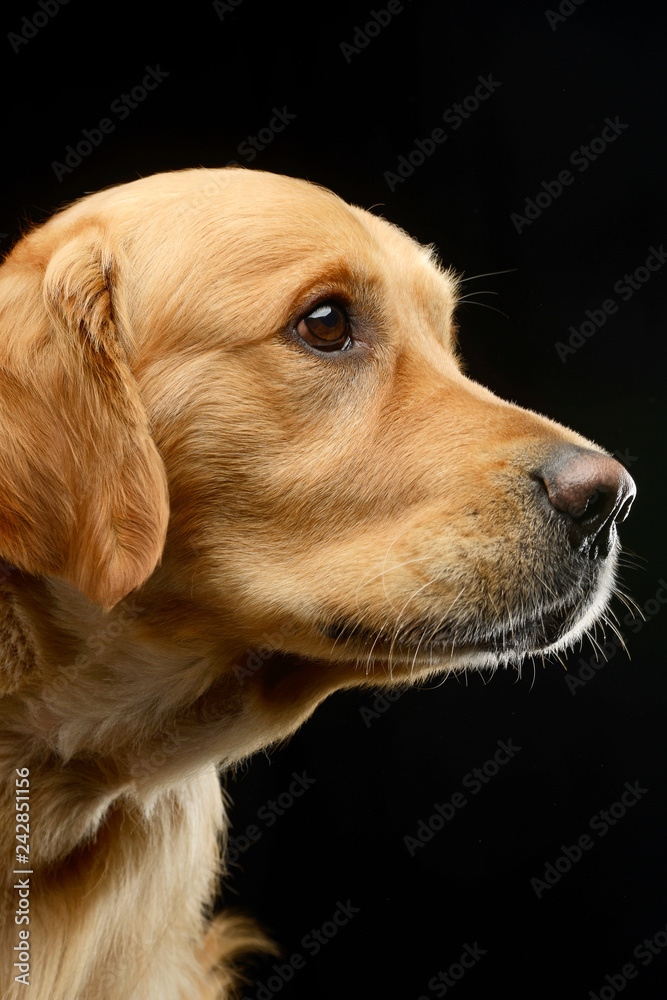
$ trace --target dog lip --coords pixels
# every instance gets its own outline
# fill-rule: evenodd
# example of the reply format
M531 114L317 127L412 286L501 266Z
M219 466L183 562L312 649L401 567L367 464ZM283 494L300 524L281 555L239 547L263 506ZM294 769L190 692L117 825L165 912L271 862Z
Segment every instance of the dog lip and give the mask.
M511 622L444 626L424 639L434 629L431 622L414 623L408 636L396 637L380 633L366 625L341 618L319 629L331 639L355 643L349 659L335 660L325 656L275 650L262 658L259 680L264 696L272 701L290 699L298 693L321 686L334 690L340 686L340 679L343 675L352 680L358 676L358 657L373 648L372 659L378 664L396 662L404 657L411 662L417 653L449 655L454 652L462 656L484 653L511 659L541 653L564 636L580 618L581 605L572 602L511 626Z
M372 644L379 656L387 647L392 651L404 650L412 655L417 649L426 652L447 649L489 651L500 653L507 652L539 651L552 645L565 635L580 617L581 606L572 602L513 623L510 617L504 622L491 624L480 621L465 624L453 623L441 627L435 631L433 623L428 621L415 622L409 629L403 629L399 635L378 632L371 627L361 623L341 619L322 627L321 631L329 638L337 641Z
M575 605L568 605L514 624L510 621L491 628L485 632L482 627L477 635L470 635L457 638L456 631L450 628L439 631L429 642L430 647L452 643L456 646L469 646L474 649L501 653L505 652L529 650L538 652L552 645L570 630L577 617Z

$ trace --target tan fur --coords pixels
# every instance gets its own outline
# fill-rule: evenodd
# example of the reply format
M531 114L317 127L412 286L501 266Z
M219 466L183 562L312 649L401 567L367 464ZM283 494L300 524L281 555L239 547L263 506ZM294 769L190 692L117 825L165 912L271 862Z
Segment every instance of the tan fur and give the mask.
M190 1000L231 996L234 961L242 951L270 946L239 917L211 918L225 818L216 767L232 765L294 731L329 693L344 686L412 682L445 670L519 663L525 654L565 649L593 622L606 602L613 575L613 558L598 575L586 575L546 532L529 493L530 470L559 444L596 447L564 427L500 400L462 374L455 347L456 278L399 229L305 181L234 168L158 175L87 197L22 238L0 269L0 555L8 562L0 578L0 769L1 987L4 1000ZM16 982L14 775L23 767L30 771L30 989ZM293 333L297 321L325 299L346 303L358 331L354 350L336 357L307 350ZM553 646L498 654L475 639L487 629L521 628L552 607L567 608L572 624ZM452 641L434 640L440 624L452 628Z

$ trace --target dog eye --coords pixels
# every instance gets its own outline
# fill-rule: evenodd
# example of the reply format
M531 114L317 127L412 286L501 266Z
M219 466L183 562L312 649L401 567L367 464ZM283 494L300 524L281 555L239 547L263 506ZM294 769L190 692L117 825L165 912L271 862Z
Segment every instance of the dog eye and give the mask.
M297 334L309 345L321 351L336 351L347 350L351 345L348 319L341 307L331 303L325 303L315 309L305 317L299 321L296 327Z

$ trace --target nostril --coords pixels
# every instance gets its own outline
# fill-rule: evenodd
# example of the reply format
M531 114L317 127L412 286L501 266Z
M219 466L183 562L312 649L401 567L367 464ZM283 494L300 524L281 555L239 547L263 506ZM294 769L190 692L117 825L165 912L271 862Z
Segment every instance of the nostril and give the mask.
M597 452L575 448L565 448L557 453L538 474L545 487L550 504L562 517L567 526L570 543L575 550L587 550L592 559L609 553L615 537L615 524L624 520L628 513L636 492L635 484L625 469L616 460Z
M628 495L622 503L618 512L615 516L616 523L622 523L627 517L636 494L636 488L632 479L633 488L634 487L631 494Z
M580 483L573 483L569 482L564 485L557 480L546 480L545 483L550 501L555 509L567 515L576 521L585 521L606 520L614 509L617 497L616 491L608 489L604 486L597 486L587 480Z

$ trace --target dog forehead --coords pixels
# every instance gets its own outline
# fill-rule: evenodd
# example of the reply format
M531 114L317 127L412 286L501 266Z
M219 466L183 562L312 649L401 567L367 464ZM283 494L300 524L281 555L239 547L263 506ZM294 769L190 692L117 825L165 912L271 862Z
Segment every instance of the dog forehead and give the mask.
M173 174L171 186L159 182L155 213L144 211L131 236L135 268L133 300L148 307L141 324L145 330L160 330L162 348L168 345L169 329L192 332L225 343L264 337L270 332L266 325L279 326L315 294L330 295L348 292L351 298L378 291L395 302L422 299L427 304L453 299L453 283L433 262L432 253L393 224L345 201L324 187L299 179L242 168L216 171L191 171L188 177Z
M235 168L197 169L155 175L99 193L79 203L74 209L98 208L103 220L106 212L130 240L149 257L154 257L156 250L164 248L173 256L200 253L196 263L199 270L225 263L243 271L243 260L254 273L263 265L268 271L289 265L292 260L322 259L325 263L348 258L355 261L366 255L381 264L384 257L400 253L403 267L429 258L429 251L393 224L345 201L322 185L298 178L256 170Z
M395 226L345 201L328 189L309 181L260 171L233 168L216 176L193 197L192 218L186 221L194 241L204 240L213 262L221 255L242 273L244 265L254 273L277 271L320 261L326 266L334 262L367 260L382 265L388 244L401 243L404 256L419 255L419 245ZM181 219L185 205L179 204L177 211Z

